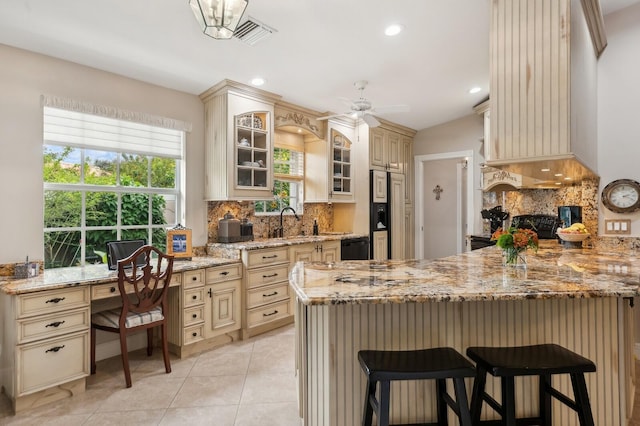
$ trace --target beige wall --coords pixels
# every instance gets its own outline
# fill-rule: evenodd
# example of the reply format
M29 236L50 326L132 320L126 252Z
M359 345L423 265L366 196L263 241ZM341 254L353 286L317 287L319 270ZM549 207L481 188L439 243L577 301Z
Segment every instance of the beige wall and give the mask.
M206 215L206 204L203 200L204 150L204 107L198 96L168 89L65 61L5 46L0 44L0 171L0 230L3 242L0 246L0 264L23 261L27 255L34 260L43 260L42 119L41 95L45 94L171 118L192 123L193 129L186 137L186 189L186 226L192 228L193 246L204 246L207 240Z

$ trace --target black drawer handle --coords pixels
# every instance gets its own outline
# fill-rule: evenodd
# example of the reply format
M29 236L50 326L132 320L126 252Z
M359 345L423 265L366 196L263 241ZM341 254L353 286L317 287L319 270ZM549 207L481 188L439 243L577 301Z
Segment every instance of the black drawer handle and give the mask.
M46 325L45 328L50 327L56 327L56 328L65 323L64 319L63 321L59 321L53 322L49 324Z
M197 335L197 332L193 332L192 335L192 337L197 337L198 333Z
M192 314L192 318L195 318L193 319L197 318L197 314L193 313L195 314Z
M267 314L263 314L264 317L266 317L274 315L278 313L278 312L276 309L274 312Z
M66 299L65 297L58 297L46 301L45 303L58 303Z
M263 297L271 297L276 295L279 293L276 291L272 292L274 293L267 294L263 294Z
M198 277L197 276L193 276L192 279L192 281L197 281Z
M65 345L60 345L62 346L56 346L49 349L45 351L45 353L52 352L57 353L57 352L65 347Z
M229 274L229 271L224 271L219 274L225 276Z
M267 275L263 275L263 278L270 278L278 276L278 273L274 273L274 274Z
M275 255L267 256L262 256L263 259L270 259L277 258L278 256L276 253Z
M111 293L113 293L117 290L116 289L115 287L111 287L110 290Z
M199 297L197 295L193 295L192 298L192 300L195 300Z

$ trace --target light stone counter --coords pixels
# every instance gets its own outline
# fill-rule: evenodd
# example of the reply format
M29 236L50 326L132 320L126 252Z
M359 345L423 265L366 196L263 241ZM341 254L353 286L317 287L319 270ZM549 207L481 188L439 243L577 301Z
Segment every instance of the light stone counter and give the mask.
M403 350L436 347L451 347L463 354L469 346L515 346L555 342L590 359L597 365L597 372L585 375L596 425L627 425L633 408L634 390L634 318L632 298L639 295L640 259L632 252L589 249L565 249L553 241L544 243L538 252L527 254L528 266L526 271L503 267L500 248L491 247L433 261L351 261L331 263L297 263L290 275L290 286L296 291L296 365L298 370L300 410L304 425L331 426L350 426L361 422L365 380L357 359L357 352L364 349ZM436 408L433 381L392 383L391 424L413 424L435 420ZM516 416L527 417L537 414L537 378L521 378L516 381ZM554 400L553 425L572 426L578 424L576 414ZM560 375L554 379L554 386L569 396L573 396L570 380ZM499 401L500 383L489 377L486 390ZM482 419L496 419L493 411L485 406ZM473 381L467 380L469 390Z
M70 287L85 285L93 285L113 282L117 280L117 271L108 270L107 264L97 264L80 267L72 267L48 269L36 277L25 279L10 280L0 282L0 290L12 295ZM174 260L174 273L217 266L240 262L235 259L208 257L195 257L190 260Z
M502 266L501 250L495 246L435 260L378 261L347 261L327 264L319 263L298 263L291 272L290 283L301 303L313 305L330 304L407 303L407 302L509 300L561 298L632 297L640 295L640 256L622 251L599 251L595 249L565 249L554 242L547 242L537 252L527 251L527 269L520 269Z

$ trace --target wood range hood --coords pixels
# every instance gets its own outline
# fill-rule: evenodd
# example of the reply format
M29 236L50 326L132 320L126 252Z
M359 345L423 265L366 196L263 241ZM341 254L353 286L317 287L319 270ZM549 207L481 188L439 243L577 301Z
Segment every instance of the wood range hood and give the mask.
M596 84L597 60L606 46L601 9L598 0L491 0L490 60L491 82L489 106L490 116L490 130L485 137L486 166L523 176L522 188L551 187L578 183L584 179L597 177L597 89Z

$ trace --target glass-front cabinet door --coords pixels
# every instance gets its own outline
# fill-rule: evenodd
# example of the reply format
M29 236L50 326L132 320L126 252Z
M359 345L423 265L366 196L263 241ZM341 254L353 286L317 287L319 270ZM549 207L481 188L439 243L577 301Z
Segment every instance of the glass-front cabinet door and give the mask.
M330 196L348 194L352 194L352 177L351 142L347 137L335 129L331 129L332 157L331 165L332 175L332 191Z
M236 159L235 166L236 170L235 177L235 187L238 189L263 189L268 190L269 174L271 165L270 156L271 147L268 126L268 112L250 112L235 116L235 144Z

